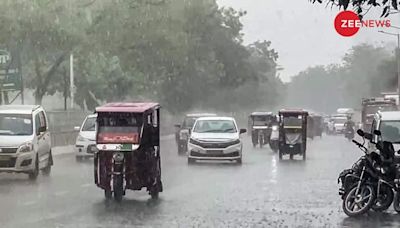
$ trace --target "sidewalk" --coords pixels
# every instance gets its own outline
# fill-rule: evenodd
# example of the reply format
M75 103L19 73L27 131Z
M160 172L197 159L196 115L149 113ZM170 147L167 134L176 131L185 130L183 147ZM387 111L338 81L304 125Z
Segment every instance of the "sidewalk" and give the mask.
M60 146L54 147L52 148L52 152L53 156L56 156L64 154L74 153L74 145L68 145L64 146ZM161 136L160 139L162 141L174 139L174 134L170 134L170 135Z

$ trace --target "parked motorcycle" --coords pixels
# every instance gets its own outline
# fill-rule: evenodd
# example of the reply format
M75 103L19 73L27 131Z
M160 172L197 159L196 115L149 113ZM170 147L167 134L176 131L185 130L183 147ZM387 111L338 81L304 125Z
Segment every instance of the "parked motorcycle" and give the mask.
M342 195L343 205L343 211L349 216L357 216L367 212L371 208L375 211L383 211L389 208L394 198L394 192L400 192L395 180L396 171L393 166L394 162L394 149L392 143L380 140L376 144L377 151L368 152L367 148L364 146L366 138L370 140L372 139L372 134L364 133L361 129L356 132L363 137L363 144L353 141L365 154L355 163L351 169L344 170L339 176L339 180L342 184L338 194ZM380 136L380 132L375 130L374 134ZM374 202L370 204L372 198Z

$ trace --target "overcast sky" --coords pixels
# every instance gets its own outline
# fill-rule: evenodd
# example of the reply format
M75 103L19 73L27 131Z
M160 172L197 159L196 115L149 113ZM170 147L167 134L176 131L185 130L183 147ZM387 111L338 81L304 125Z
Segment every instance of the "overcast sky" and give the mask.
M359 32L351 38L343 37L336 33L333 25L335 16L339 12L337 8L326 8L324 4L312 4L307 0L218 0L219 6L230 6L237 10L243 10L247 11L247 15L241 20L244 25L244 38L246 44L259 40L271 40L273 49L274 48L279 52L279 59L278 63L285 69L279 74L283 81L289 81L290 77L310 66L324 64L339 63L344 53L350 49L353 45L366 42L378 45L395 45L396 41L396 37L378 33L378 28L361 28ZM380 14L380 9L368 13L365 19L379 19ZM392 25L400 26L400 14L390 17ZM395 30L385 29L386 31L399 32Z

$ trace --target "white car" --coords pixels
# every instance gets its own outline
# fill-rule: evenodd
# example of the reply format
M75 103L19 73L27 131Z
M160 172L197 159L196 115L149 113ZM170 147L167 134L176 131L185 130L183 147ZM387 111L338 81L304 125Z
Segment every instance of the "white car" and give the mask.
M79 133L76 140L75 148L76 160L79 161L83 160L85 158L92 157L97 150L96 145L96 124L97 114L87 115L80 128L79 126L75 127L75 130L79 131Z
M242 142L240 138L240 134L245 133L247 129L238 129L235 119L230 117L199 117L196 121L192 129L188 144L188 163L190 164L198 160L228 160L235 161L240 164L242 163Z
M40 169L44 175L49 175L53 164L53 159L51 151L51 137L48 126L48 119L45 111L40 105L2 105L0 108L0 172L28 173L30 179L35 180L38 176Z

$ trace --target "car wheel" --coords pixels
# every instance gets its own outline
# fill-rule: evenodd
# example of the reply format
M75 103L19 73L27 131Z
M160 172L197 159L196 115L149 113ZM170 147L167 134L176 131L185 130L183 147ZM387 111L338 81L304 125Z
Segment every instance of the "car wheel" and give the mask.
M42 169L42 174L46 176L49 176L51 172L51 167L53 163L52 153L50 150L48 162L45 168Z
M29 173L29 179L32 180L36 180L38 176L39 172L39 161L38 156L36 156L35 163L35 165L34 170Z
M195 163L195 159L191 158L188 158L188 164L194 164Z

